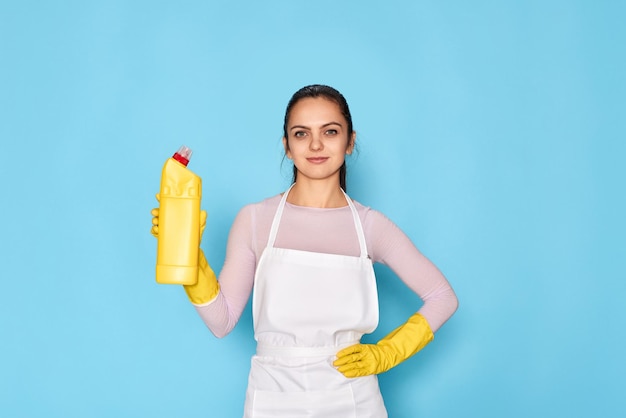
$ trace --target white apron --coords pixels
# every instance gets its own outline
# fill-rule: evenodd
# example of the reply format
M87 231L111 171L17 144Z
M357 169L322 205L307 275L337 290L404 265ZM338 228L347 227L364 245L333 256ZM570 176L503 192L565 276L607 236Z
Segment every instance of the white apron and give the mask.
M257 353L252 359L243 418L366 418L387 418L376 375L356 378L346 378L331 365L340 349L359 342L363 334L372 332L378 324L378 298L372 261L368 258L363 230L357 211L350 199L346 197L352 212L361 252L359 257L301 251L274 247L275 241L289 189L283 196L275 215L267 244L258 263L255 275L252 307Z

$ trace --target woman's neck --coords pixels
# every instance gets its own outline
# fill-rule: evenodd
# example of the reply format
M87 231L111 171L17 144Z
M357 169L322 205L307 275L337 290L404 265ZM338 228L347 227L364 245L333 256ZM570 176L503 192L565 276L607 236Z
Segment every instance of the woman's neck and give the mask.
M347 206L347 202L344 194L341 190L339 184L335 182L309 181L299 179L292 188L287 198L287 202L299 206L322 208L335 208Z

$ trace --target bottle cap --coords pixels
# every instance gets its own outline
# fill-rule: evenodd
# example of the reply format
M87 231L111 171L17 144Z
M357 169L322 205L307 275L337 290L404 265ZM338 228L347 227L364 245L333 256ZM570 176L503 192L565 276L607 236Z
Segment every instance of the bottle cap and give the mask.
M191 149L184 145L179 148L179 150L171 157L185 166L187 166L191 157L192 153Z

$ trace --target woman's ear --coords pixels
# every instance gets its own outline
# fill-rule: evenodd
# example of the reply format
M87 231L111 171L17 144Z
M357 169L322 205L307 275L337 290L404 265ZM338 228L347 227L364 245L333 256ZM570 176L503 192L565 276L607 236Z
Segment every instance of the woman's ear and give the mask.
M283 137L282 139L283 145L285 152L286 157L289 159L291 159L291 154L289 148L288 142L286 137Z
M356 131L353 131L347 147L346 152L347 155L351 155L353 151L355 146L356 136Z

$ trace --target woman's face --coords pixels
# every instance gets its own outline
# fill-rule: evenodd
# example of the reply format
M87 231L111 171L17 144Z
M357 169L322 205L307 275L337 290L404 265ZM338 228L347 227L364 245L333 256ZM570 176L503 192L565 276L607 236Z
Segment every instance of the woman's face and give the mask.
M298 181L303 177L313 180L323 180L335 177L339 180L339 170L344 162L346 154L351 154L354 146L355 132L349 135L347 123L338 105L334 102L325 98L303 98L292 107L289 117L287 128L287 138L282 138L287 157L292 159L298 171Z

